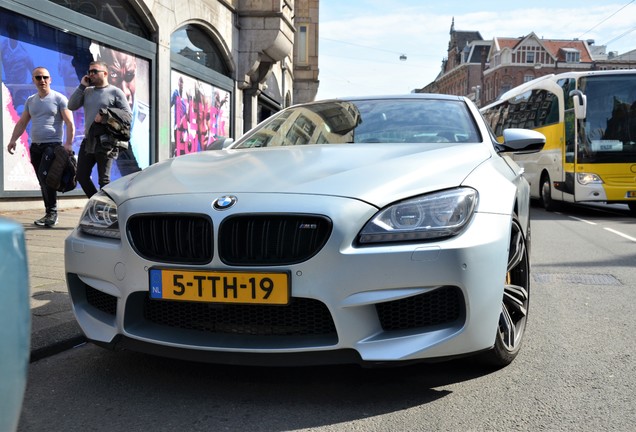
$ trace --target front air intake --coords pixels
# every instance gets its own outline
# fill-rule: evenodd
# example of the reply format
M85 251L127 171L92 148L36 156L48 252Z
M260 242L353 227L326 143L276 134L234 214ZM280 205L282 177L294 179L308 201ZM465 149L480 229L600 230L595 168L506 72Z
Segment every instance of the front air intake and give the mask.
M207 215L193 214L148 214L146 215L136 215L130 218L127 225L128 238L135 251L144 258L152 261L176 264L207 264L213 259L213 225L211 220Z
M219 229L218 247L220 259L226 264L238 266L261 265L289 265L305 261L318 253L327 241L331 233L332 225L331 220L326 217L317 215L283 215L270 214L266 215L243 215L231 216L222 222Z

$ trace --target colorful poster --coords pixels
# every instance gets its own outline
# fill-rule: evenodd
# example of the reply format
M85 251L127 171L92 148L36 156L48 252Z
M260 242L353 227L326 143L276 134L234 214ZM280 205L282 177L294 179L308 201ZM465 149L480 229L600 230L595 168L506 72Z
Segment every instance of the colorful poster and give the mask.
M171 88L173 89L171 99L171 119L173 127L173 133L171 139L171 156L178 156L210 149L218 139L229 137L229 131L230 93L184 74L172 70L171 77Z
M103 60L109 64L109 83L121 87L127 97L133 112L133 120L129 150L121 154L111 171L111 181L129 173L146 167L151 163L150 140L150 109L149 105L150 83L150 62L145 59L95 43L87 39L57 30L36 21L0 10L0 50L2 81L2 108L3 130L2 168L4 191L39 191L40 187L30 162L29 147L30 124L18 141L15 154L11 155L6 151L6 145L21 114L27 97L37 92L31 78L31 71L38 66L46 67L51 75L51 88L69 97L77 87L92 60ZM73 112L76 132L72 147L77 155L85 132L83 108ZM96 169L92 175L93 182L98 186Z

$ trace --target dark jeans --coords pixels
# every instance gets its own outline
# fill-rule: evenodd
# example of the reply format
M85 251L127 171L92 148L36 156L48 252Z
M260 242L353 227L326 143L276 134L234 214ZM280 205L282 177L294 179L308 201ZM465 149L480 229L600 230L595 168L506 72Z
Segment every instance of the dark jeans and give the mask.
M31 143L30 148L30 157L32 165L34 168L40 187L47 215L48 213L57 213L57 190L46 185L46 176L54 157L54 147L63 143L59 142L54 142L52 143Z
M110 176L113 158L103 153L87 153L85 147L85 142L83 141L80 147L78 158L78 163L76 177L88 199L98 192L91 178L91 173L95 165L97 165L98 182L101 189L110 182Z
M132 173L140 171L141 169L131 148L123 149L122 147L119 151L118 156L116 160L117 166L120 172L122 177Z

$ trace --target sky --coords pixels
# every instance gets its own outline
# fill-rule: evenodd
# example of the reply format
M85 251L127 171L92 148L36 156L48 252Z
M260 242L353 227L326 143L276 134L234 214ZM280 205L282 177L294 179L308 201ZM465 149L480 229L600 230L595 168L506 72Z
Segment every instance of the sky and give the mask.
M319 86L317 100L337 97L409 93L414 89L423 87L433 81L440 72L442 61L447 55L450 27L454 17L455 31L478 31L485 41L498 37L521 37L533 32L539 37L550 39L570 39L594 40L596 45L607 45L606 52L615 51L621 54L636 49L636 0L589 1L585 0L534 0L530 2L506 2L490 0L469 1L461 0L320 0L319 43Z

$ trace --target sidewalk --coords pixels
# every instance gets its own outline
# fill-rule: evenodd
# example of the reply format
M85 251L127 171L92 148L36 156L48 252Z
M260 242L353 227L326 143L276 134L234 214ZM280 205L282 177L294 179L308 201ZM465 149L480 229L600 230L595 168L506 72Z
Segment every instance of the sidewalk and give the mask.
M41 204L35 208L28 208L20 210L8 209L0 209L0 217L13 219L24 226L30 284L31 324L31 362L35 361L84 342L84 337L72 313L64 273L64 241L77 224L82 213L81 200L65 203L61 200L58 212L59 224L51 228L45 228L34 225L33 221L43 216L44 210Z

